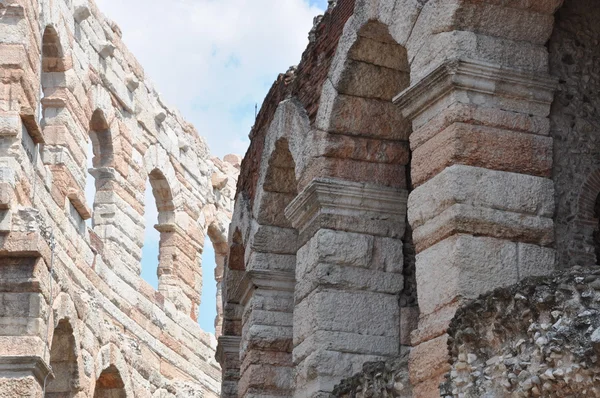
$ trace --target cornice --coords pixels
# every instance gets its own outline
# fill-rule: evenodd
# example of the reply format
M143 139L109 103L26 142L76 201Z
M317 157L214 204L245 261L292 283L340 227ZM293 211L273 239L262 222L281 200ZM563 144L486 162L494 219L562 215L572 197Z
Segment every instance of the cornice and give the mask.
M331 178L320 178L312 181L285 209L285 215L300 232L304 231L319 215L324 213L337 214L343 216L370 217L381 219L387 219L398 218L403 220L406 214L407 194L405 190L400 190L396 188L386 187Z
M394 98L393 102L401 108L404 116L412 119L416 117L438 100L453 90L461 90L525 100L531 102L548 105L552 103L557 85L557 78L547 74L508 68L484 62L467 59L453 59L439 66L422 79L405 90Z

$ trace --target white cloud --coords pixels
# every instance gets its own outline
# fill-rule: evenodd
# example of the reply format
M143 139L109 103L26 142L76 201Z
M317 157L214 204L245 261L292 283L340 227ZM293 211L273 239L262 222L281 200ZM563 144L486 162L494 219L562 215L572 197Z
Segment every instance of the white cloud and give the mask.
M143 66L158 90L167 102L177 107L207 140L213 154L221 156L230 152L244 152L248 144L247 136L253 123L255 102L260 104L278 73L285 72L290 65L297 64L306 45L313 18L324 10L309 5L308 0L173 0L169 2L150 0L97 0L99 8L122 28L124 41Z

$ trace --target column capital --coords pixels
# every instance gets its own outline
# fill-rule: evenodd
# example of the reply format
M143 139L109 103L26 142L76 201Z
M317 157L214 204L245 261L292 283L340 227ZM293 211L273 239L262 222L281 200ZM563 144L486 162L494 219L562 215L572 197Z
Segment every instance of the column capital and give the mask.
M47 375L52 373L47 363L39 356L27 355L29 356L0 356L0 373L25 373L32 374L41 385L42 385Z
M528 113L540 116L547 116L552 102L557 85L557 78L550 75L509 68L481 61L461 58L449 60L436 68L423 78L402 92L393 99L394 103L400 107L404 116L413 120L418 119L423 112L440 102L444 103L448 102L447 98L454 95L453 102L457 101L466 103L479 104L484 99L487 106L495 104L509 110ZM470 95L456 96L456 92Z
M307 186L285 209L286 216L299 232L301 241L307 241L318 230L322 228L399 238L404 235L407 197L407 190L330 178L319 178L311 181Z

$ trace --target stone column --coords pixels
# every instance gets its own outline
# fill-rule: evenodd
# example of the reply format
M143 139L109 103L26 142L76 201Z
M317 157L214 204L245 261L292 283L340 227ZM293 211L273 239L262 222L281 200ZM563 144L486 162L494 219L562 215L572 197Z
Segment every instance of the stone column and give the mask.
M410 138L412 153L412 181L415 187L408 200L408 211L416 252L416 266L419 306L421 314L418 330L412 334L413 347L410 365L411 379L418 397L439 397L438 386L447 370L447 340L446 329L458 306L466 300L499 287L511 285L528 276L548 274L553 269L555 253L551 246L554 239L554 188L550 178L552 170L552 140L549 136L548 116L556 80L547 75L508 68L485 62L459 59L446 62L401 94L395 101L413 122L413 132Z
M324 397L343 379L361 370L365 362L397 355L399 351L399 294L403 287L402 237L405 229L406 190L329 178L314 179L286 209L286 216L299 231L302 246L297 254L294 318L294 344L293 357L296 373L294 397Z

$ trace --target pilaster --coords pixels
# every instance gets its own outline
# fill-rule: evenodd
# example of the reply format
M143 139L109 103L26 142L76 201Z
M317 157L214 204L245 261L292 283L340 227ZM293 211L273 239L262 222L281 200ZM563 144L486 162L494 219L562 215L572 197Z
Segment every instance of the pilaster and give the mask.
M326 396L340 380L360 370L365 362L397 355L400 345L399 317L400 313L398 295L403 287L403 259L401 238L404 234L406 211L406 190L329 178L313 180L287 207L286 216L298 230L302 246L297 252L294 318L294 341L293 360L296 367L295 397L311 397Z
M414 130L409 140L412 152L411 176L415 187L408 200L408 218L412 228L416 254L416 268L419 306L421 313L418 330L412 333L411 381L420 397L439 396L438 385L447 369L446 358L446 329L457 307L463 302L496 288L514 284L527 276L548 274L554 267L554 190L551 178L553 141L549 134L548 116L556 82L550 76L468 59L454 59L446 62L395 98L404 115L412 120Z

